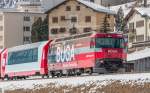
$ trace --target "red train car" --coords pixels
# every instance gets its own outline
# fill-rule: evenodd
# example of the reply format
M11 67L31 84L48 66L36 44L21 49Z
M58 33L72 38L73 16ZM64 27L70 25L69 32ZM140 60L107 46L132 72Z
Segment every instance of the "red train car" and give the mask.
M5 49L1 49L0 52L0 57L2 53ZM0 70L0 79L1 77L1 68ZM0 61L0 68L2 64ZM1 56L0 59L1 61Z
M108 34L104 33L86 33L84 34L76 35L69 37L63 38L59 38L53 41L50 45L49 51L48 58L49 73L53 76L57 75L58 76L69 74L67 75L77 74L81 75L80 74L85 72L92 73L94 72L99 73L111 72L115 72L124 67L123 65L126 60L126 56L125 45L124 37L122 34L112 33Z
M50 41L42 41L44 42L39 42L31 44L22 45L13 47L11 48L5 49L1 54L1 61L0 59L1 64L0 66L1 72L0 74L2 79L6 79L4 78L11 79L25 78L29 76L39 75L43 76L47 75L48 77L48 73L47 58L49 45Z

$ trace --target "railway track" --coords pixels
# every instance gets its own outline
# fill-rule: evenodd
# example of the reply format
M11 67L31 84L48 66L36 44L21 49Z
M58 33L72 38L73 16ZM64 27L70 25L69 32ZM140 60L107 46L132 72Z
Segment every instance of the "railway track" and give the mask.
M95 73L91 75L87 74L85 74L78 76L67 76L57 77L51 78L53 77L45 78L40 77L42 76L36 77L31 77L24 79L10 80L0 80L0 82L7 82L20 81L28 81L37 80L41 80L46 79L44 80L48 79L47 80L59 79L70 78L74 78L87 77L92 76L90 77L94 76L92 77L97 76L105 76L109 75L107 76L111 75L115 75L128 74L139 74L137 73L133 72L135 73L131 72L126 72L124 73L113 73L101 74L97 74ZM146 73L148 73L147 71Z

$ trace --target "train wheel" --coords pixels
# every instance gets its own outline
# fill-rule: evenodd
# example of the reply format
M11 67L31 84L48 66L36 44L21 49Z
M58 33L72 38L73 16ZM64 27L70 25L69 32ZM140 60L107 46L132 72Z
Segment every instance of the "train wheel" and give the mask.
M58 77L62 77L62 74L61 73L57 73L56 77L57 76Z
M49 75L45 76L48 78L49 78Z
M50 72L53 79L55 76L55 72Z
M10 78L7 74L4 78L4 80L10 80Z
M43 80L44 78L44 76L46 75L42 75Z
M3 80L5 79L1 77L1 80Z
M92 75L93 73L93 69L91 67L88 72L89 75Z
M56 77L53 75L52 75L51 74L52 78Z
M26 78L24 75L23 79L25 80Z

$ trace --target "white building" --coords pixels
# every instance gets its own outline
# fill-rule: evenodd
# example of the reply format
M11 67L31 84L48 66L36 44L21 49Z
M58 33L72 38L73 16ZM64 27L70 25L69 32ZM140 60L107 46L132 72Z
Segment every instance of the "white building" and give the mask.
M32 25L35 21L36 20L40 17L44 19L46 15L42 13L25 12L16 11L10 10L0 10L0 49L2 48L6 48L10 47L24 44L31 43L31 33Z
M150 46L150 41L149 43L150 39L150 11L149 13L150 9L150 8L146 8L142 7L140 8L136 8L130 11L128 15L127 14L126 18L128 21L129 34L128 38L129 44L130 45L129 48L131 48L133 50L137 50L142 49L146 46L150 47L148 46Z
M18 4L17 2L17 7L14 9L1 9L0 12L0 48L8 48L14 46L30 43L31 43L31 35L32 25L40 16L43 20L46 16L47 15L43 13L41 8L41 4L40 0L19 0Z

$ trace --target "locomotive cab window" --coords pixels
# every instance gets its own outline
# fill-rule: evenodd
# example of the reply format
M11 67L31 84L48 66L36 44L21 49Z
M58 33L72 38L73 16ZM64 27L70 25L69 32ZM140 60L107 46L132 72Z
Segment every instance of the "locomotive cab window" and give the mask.
M96 38L96 48L102 48L100 47L107 48L124 48L124 44L123 41L125 41L121 38Z

